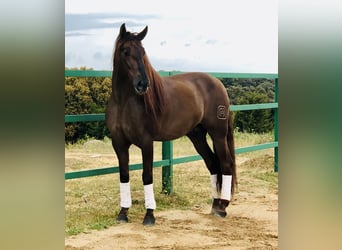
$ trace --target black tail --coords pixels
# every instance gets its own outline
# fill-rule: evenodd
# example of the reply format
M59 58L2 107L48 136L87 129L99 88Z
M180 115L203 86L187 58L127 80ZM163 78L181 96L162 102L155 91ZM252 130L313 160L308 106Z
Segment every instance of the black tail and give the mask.
M231 110L229 113L228 125L228 129L227 140L230 154L231 158L232 166L232 182L231 191L233 195L238 185L237 178L236 169L235 152L234 137L233 118L233 114Z
M228 144L229 155L231 158L232 170L232 179L231 194L233 195L237 187L237 178L236 169L235 152L234 137L233 118L233 114L230 110L229 114L228 123L228 124L227 144ZM217 190L220 191L222 187L222 176L221 167L220 167L216 170L218 170L217 175ZM214 146L214 150L216 158L216 163L219 167L219 161L216 155L216 151Z

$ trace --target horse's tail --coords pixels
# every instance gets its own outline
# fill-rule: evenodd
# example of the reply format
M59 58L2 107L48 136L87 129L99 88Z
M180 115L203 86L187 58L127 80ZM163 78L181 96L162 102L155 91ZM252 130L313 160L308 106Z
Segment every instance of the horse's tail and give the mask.
M230 154L231 158L232 166L232 178L231 193L234 194L235 190L236 189L238 184L237 179L236 169L235 152L234 137L233 118L233 114L231 110L229 113L228 124L228 128L227 141Z

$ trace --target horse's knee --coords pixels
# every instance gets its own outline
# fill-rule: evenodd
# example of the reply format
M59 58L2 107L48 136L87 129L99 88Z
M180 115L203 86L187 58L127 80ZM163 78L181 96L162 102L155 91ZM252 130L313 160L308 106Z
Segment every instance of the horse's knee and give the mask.
M120 182L123 183L128 183L129 181L129 175L128 171L120 171Z
M142 179L144 185L148 185L153 183L153 175L151 173L144 171L143 170Z

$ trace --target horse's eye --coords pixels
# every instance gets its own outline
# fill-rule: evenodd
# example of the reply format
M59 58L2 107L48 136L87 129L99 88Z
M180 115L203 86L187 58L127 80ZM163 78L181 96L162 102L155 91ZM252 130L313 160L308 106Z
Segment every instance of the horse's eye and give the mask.
M122 52L125 56L129 56L130 54L130 49L128 48L124 48L123 47Z

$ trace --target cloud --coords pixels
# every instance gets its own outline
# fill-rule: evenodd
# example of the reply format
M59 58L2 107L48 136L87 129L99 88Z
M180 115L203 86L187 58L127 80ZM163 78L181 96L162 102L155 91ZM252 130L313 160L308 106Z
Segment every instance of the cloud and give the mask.
M103 60L104 57L101 52L96 52L93 56L94 59L97 60Z
M206 44L209 45L213 45L217 43L219 41L210 39L206 41Z
M66 64L70 66L85 66L100 70L112 68L112 57L114 42L121 24L125 22L128 30L134 32L140 32L145 25L149 26L149 31L143 43L148 54L154 61L153 65L156 69L192 71L253 72L277 72L277 31L277 18L273 6L271 14L267 12L262 15L254 10L249 13L250 19L238 19L240 13L245 13L245 6L237 6L237 13L230 17L225 16L223 11L204 20L202 14L206 13L207 9L202 9L190 19L186 10L170 11L164 4L158 3L162 8L156 8L151 9L144 5L139 9L136 5L132 6L124 0L126 8L118 8L115 3L111 5L112 9L106 6L99 7L98 3L89 8L93 13L89 14L85 8L83 14L65 13L65 46ZM250 40L251 36L259 39Z
M65 35L65 37L80 36L89 36L90 34L79 32L66 32Z
M123 22L125 22L127 26L132 27L141 26L145 25L144 20L149 19L156 19L159 17L156 15L137 15L117 13L98 13L76 14L71 14L65 13L65 32L74 31L107 28L120 27Z

